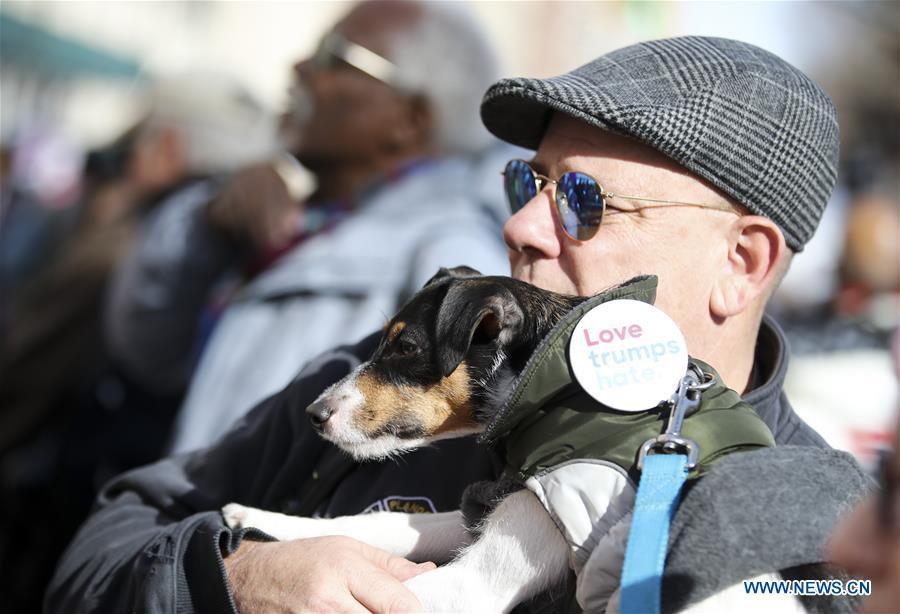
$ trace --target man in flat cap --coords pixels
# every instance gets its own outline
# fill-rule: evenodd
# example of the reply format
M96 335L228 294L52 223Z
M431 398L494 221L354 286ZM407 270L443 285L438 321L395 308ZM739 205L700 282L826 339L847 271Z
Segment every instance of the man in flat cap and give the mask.
M771 53L745 43L717 38L687 37L638 44L610 53L559 78L503 80L489 89L482 104L482 121L499 138L537 151L532 159L510 161L503 177L513 212L504 229L513 276L550 290L588 296L644 273L658 276L657 306L674 319L685 335L690 354L716 367L724 381L754 407L779 443L797 445L733 455L722 461L686 495L675 518L663 591L663 610L675 610L725 593L742 579L822 562L821 546L839 510L859 496L864 479L848 458L834 451L793 412L781 389L788 361L785 338L763 310L789 264L813 233L836 180L838 129L834 107L825 93L805 75ZM333 516L392 509L442 511L456 508L462 487L445 479L465 467L472 479L497 477L486 453L469 440L450 440L410 454L401 462L354 464L319 439L303 418L303 408L374 349L377 335L317 360L282 392L264 401L218 445L123 475L105 487L98 507L61 562L46 602L48 610L126 609L145 611L371 611L421 609L401 582L428 569L339 536L272 543L253 529L233 531L224 524L218 509L230 501L291 514ZM579 591L579 606L591 611L603 608L611 596Z

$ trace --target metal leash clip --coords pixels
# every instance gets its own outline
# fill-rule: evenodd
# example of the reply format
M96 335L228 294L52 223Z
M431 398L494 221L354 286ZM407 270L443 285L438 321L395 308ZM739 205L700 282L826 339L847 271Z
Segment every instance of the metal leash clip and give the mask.
M695 440L681 436L681 430L684 419L693 414L700 407L701 393L711 387L715 382L715 375L702 372L696 365L691 364L685 376L681 381L677 390L668 402L670 409L665 432L656 437L648 440L641 446L637 461L637 469L642 471L644 459L647 455L655 453L686 453L688 457L687 469L692 470L696 468L699 457L699 447Z

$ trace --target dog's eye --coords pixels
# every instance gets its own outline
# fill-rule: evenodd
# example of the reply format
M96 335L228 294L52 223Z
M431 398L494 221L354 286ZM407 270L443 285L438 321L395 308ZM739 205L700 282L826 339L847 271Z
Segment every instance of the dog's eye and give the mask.
M397 346L397 353L402 356L412 356L418 353L419 349L417 345L406 339L401 339Z

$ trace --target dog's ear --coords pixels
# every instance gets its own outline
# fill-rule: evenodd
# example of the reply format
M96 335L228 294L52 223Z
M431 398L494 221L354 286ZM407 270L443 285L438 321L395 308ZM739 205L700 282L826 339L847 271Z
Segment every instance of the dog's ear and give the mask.
M465 278L478 277L482 276L482 273L473 268L463 265L450 268L441 267L437 273L425 283L423 287L426 287L438 281L449 278L456 278L461 279Z
M519 303L511 292L500 283L483 283L462 281L451 286L439 309L437 320L436 336L439 367L444 377L449 376L466 356L474 340L481 343L496 342L502 347L508 346L522 329L524 314Z

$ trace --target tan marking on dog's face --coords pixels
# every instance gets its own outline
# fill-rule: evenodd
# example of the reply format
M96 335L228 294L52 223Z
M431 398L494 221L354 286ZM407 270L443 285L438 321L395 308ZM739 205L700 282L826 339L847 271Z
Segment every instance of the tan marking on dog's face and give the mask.
M392 343L405 328L406 326L406 322L398 321L390 329L387 339L389 343Z
M422 437L431 437L453 431L470 429L476 426L471 408L467 367L463 361L450 376L443 378L436 384L429 387L407 386L397 386L379 381L368 373L362 373L357 380L356 384L364 399L363 406L355 414L351 420L354 426L364 433L373 435L380 432L389 424L416 425L422 428Z

